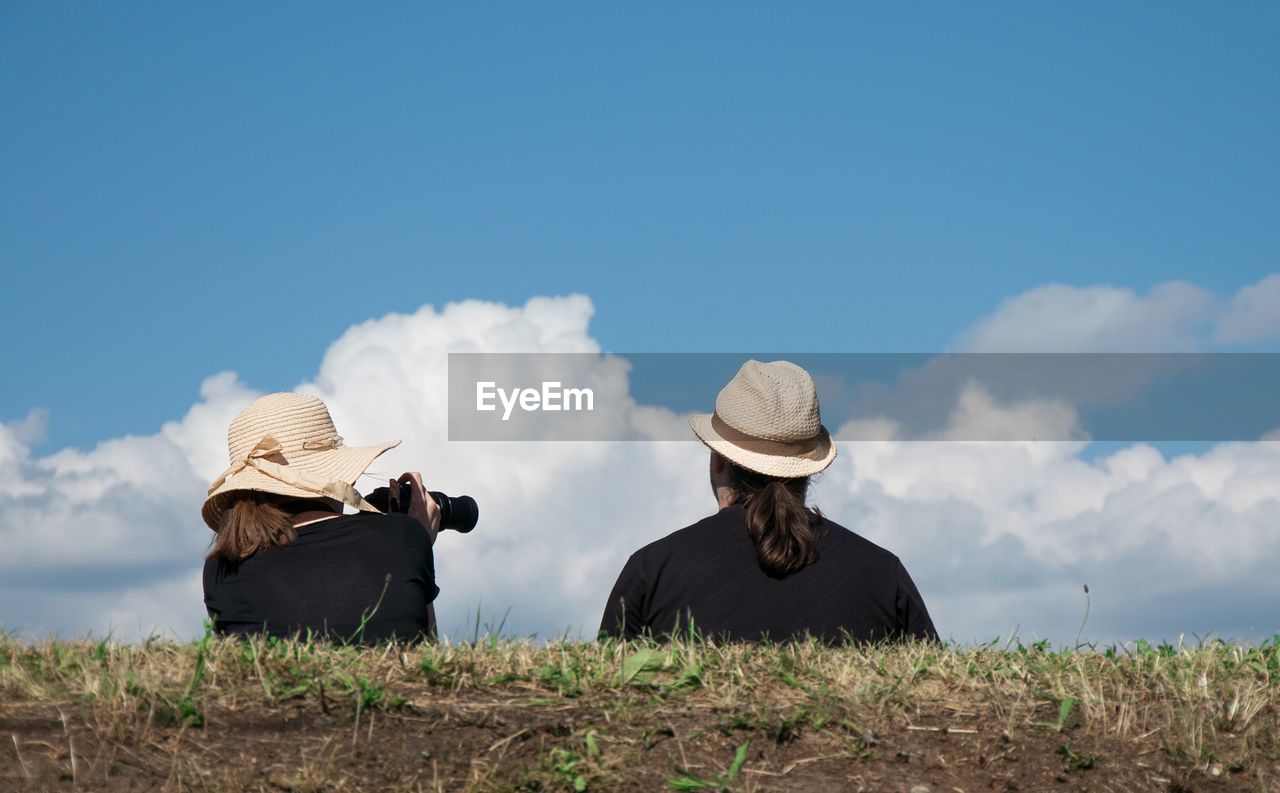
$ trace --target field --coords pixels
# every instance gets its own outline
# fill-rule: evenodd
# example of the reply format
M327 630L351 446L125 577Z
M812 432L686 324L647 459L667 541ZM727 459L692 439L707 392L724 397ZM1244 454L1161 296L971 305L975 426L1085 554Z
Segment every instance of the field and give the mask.
M1186 648L1137 644L1060 653L1046 646L824 648L816 644L754 645L534 642L492 639L448 645L356 649L319 643L269 640L123 645L92 641L35 643L0 636L0 790L104 790L721 791L1157 791L1280 790L1280 637L1259 647L1212 643Z

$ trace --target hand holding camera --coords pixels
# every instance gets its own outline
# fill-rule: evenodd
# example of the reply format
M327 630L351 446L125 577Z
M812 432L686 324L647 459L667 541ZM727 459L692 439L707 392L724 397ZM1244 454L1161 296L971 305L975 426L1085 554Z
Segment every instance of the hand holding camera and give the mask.
M426 527L433 540L440 529L452 529L461 533L467 533L474 529L478 521L478 506L474 498L467 496L452 497L437 491L426 491L419 472L406 472L395 480L391 480L387 488L377 488L365 498L383 512L408 514Z

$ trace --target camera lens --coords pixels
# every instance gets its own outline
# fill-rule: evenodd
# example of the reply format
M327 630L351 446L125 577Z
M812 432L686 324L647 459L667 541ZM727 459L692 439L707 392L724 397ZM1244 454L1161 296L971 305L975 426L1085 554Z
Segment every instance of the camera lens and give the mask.
M439 491L428 491L440 510L440 529L453 529L462 533L467 533L474 529L478 521L478 505L474 498L466 496L451 497Z

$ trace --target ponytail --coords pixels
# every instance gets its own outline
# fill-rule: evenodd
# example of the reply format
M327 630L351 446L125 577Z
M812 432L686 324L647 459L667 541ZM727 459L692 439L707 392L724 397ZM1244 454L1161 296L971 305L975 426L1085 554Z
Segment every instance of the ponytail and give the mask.
M293 517L262 494L255 493L237 499L234 504L225 510L214 543L206 558L210 559L217 558L231 562L238 562L261 550L285 545L296 539L296 531L293 525Z
M748 534L754 546L759 566L769 577L782 578L817 561L818 526L821 520L820 511L805 506L805 498L809 483L809 478L778 479L753 472L731 464L731 476L734 488L744 509Z

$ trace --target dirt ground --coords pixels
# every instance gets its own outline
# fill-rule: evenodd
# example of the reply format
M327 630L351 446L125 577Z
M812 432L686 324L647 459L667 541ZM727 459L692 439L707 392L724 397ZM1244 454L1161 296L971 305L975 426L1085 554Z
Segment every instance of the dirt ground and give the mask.
M1053 703L1045 703L1042 726L1025 717L1012 724L998 713L870 711L855 721L815 725L812 721L745 717L743 707L698 711L660 698L635 696L635 708L619 707L618 698L539 699L537 692L515 686L480 691L425 689L394 707L361 714L316 697L276 704L210 708L201 727L164 726L155 719L103 722L91 708L39 703L0 705L0 790L167 790L656 791L663 790L972 792L989 791L1280 791L1278 768L1249 768L1225 761L1179 757L1159 733L1118 740L1092 733L1071 719L1058 731ZM745 744L745 762L733 773L734 753Z

